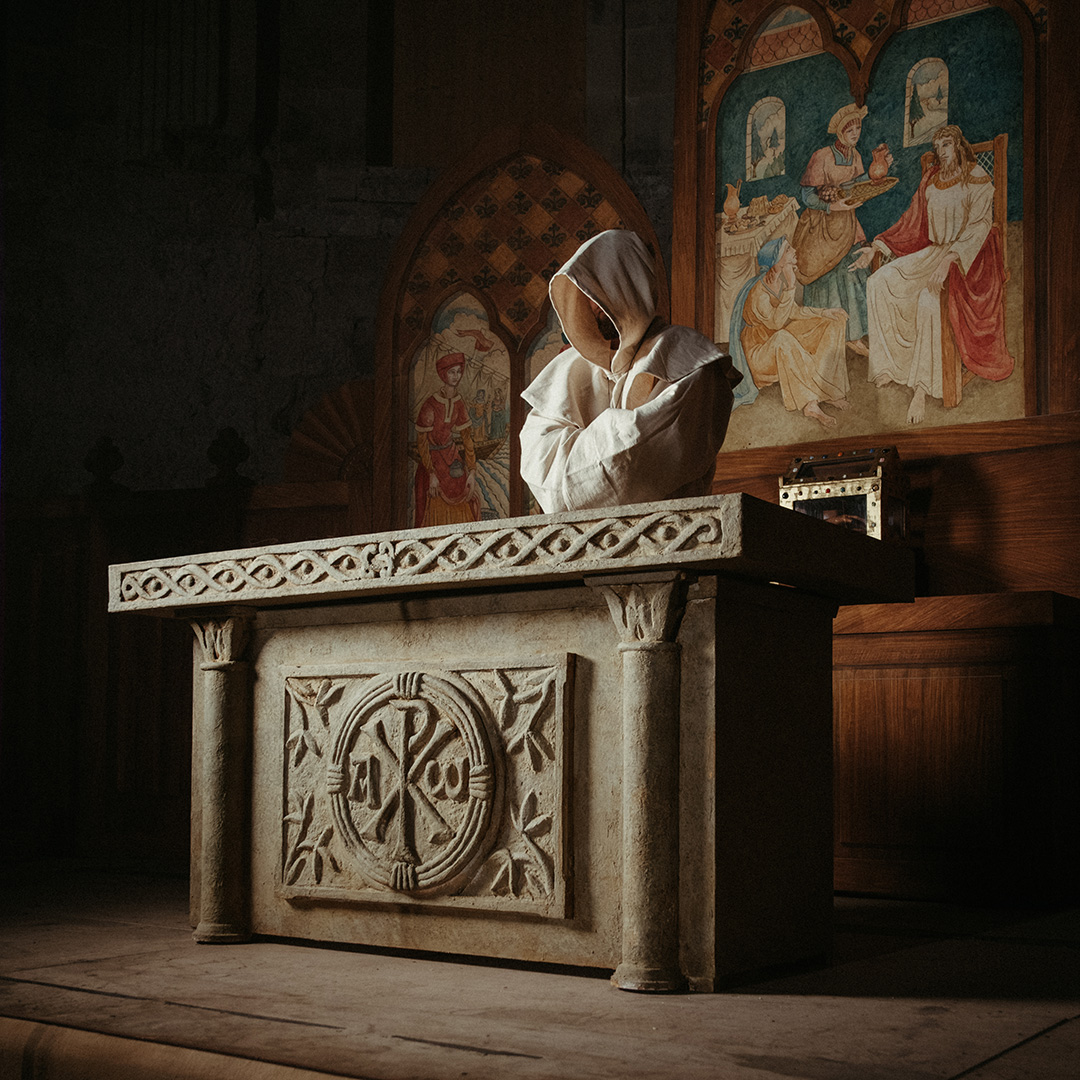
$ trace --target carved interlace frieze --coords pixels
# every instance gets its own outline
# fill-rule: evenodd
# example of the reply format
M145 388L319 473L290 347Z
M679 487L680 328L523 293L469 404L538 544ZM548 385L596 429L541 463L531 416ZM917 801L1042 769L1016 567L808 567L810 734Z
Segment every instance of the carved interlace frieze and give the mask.
M722 519L738 508L729 495L667 503L655 511L601 516L595 511L536 518L522 518L329 541L322 545L290 545L233 552L197 561L162 562L114 567L110 587L111 610L284 600L297 593L355 595L421 585L482 583L549 578L566 573L613 573L660 564L703 563L729 557Z
M281 893L288 898L430 903L527 911L559 917L566 914L567 769L570 656L444 669L391 668L386 665L353 666L340 670L292 669L284 679Z

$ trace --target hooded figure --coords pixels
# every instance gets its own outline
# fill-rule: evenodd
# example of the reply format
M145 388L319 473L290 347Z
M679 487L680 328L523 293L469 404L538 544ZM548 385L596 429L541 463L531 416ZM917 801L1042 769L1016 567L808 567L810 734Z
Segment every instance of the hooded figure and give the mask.
M732 406L732 386L740 380L725 353L691 328L669 326L656 316L657 290L653 258L638 235L625 230L604 231L583 244L551 280L549 294L569 345L548 364L521 396L531 408L521 431L521 474L543 510L547 513L612 506L703 494L708 490Z

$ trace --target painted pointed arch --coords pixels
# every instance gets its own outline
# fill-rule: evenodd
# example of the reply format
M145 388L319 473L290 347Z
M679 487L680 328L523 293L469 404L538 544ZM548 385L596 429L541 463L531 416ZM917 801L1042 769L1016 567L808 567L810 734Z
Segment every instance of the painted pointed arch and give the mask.
M445 464L446 476L434 489L454 489L435 513L468 521L467 513L485 517L522 513L527 505L518 465L518 434L525 411L519 395L529 381L539 342L550 352L551 314L547 293L550 278L583 241L608 228L628 228L638 233L658 258L662 314L668 311L667 282L655 232L626 182L602 159L582 143L545 125L500 129L445 174L428 190L398 242L379 303L377 336L374 470L376 527L390 529L434 522L424 516L424 485L415 479L431 449L455 438L457 463ZM450 389L441 398L438 359L453 352L465 356L463 375L455 388L469 419L468 435ZM488 486L468 512L463 505L474 493L458 492L449 475L501 454L497 483L483 466L476 469L476 487ZM437 433L419 432L418 409L434 394L441 410ZM505 371L490 358L506 356ZM491 449L497 437L506 440L498 451ZM447 318L460 298L460 312ZM494 396L505 387L497 410Z

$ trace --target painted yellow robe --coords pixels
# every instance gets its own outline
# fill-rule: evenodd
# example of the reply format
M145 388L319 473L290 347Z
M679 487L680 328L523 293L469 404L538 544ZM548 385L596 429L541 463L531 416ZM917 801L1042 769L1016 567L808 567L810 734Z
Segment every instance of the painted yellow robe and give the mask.
M779 292L772 291L762 278L750 291L745 302L741 342L754 382L760 388L779 382L785 409L800 410L813 401L835 401L846 397L849 385L846 361L846 315L799 306L795 301L795 288L778 283Z

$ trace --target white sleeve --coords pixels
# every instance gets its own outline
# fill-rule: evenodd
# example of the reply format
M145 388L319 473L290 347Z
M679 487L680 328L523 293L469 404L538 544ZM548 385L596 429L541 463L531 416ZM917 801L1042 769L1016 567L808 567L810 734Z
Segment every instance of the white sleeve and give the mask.
M584 427L563 418L545 415L539 407L526 418L521 435L521 474L545 513L660 500L711 472L726 426L732 399L732 389L719 363L709 363L678 382L659 385L652 398L636 409L606 408Z
M581 427L566 419L547 416L535 409L526 418L521 433L521 475L545 513L549 513L607 505L615 505L620 501L616 496L617 487L611 476L612 461L626 445L627 421L634 414L628 410L608 408L586 427Z
M965 225L960 234L951 245L952 250L957 254L962 271L966 274L985 243L993 222L994 191L992 183L972 184Z

